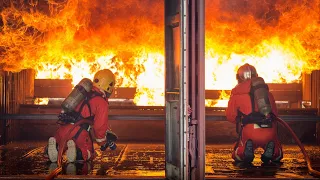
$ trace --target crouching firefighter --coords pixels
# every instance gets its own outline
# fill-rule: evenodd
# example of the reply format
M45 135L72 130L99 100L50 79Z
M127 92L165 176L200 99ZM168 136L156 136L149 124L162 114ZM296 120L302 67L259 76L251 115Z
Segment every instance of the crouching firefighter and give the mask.
M108 69L104 69L97 72L94 76L93 82L92 80L86 78L82 79L69 95L62 103L62 111L59 117L58 124L60 125L54 137L50 137L48 141L47 152L49 158L51 162L57 162L60 154L66 153L67 161L69 162L93 160L95 155L93 143L95 141L100 146L102 150L105 150L107 145L110 145L110 139L116 140L116 136L112 132L108 131L108 99L113 92L115 84L115 75ZM111 148L115 148L115 144L113 143ZM76 123L82 121L86 122L88 123Z
M254 150L259 147L263 148L264 152L261 156L261 160L265 163L274 162L279 162L283 157L281 144L278 139L277 130L277 123L273 117L277 117L278 113L273 95L269 91L267 84L264 82L263 78L259 77L254 66L247 64L245 64L239 68L236 76L239 83L232 89L230 98L226 112L227 120L236 124L236 128L239 138L234 147L234 151L231 157L237 162L251 163L254 158Z

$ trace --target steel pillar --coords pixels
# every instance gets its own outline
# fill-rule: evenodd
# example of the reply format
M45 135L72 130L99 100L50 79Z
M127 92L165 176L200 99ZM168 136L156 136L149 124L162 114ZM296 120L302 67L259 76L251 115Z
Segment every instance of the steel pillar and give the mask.
M6 113L6 82L5 75L4 71L0 70L0 112L1 116ZM1 119L0 122L0 145L5 145L6 143L6 121L5 119Z
M165 29L166 81L165 85L166 101L166 178L171 179L177 179L199 180L204 179L205 157L205 100L204 45L204 0L165 0ZM187 115L187 108L189 104L193 110L191 119Z
M189 0L187 17L188 33L187 31L188 48L187 46L188 54L188 63L187 65L189 74L188 78L189 86L188 90L189 103L192 109L192 117L189 122L189 158L190 163L189 180L196 180L205 179L205 60L204 56L205 50L205 41L204 28L205 20L204 16L205 12L204 4L204 0Z
M166 167L165 174L167 179L174 180L179 180L186 179L187 175L187 143L186 138L187 118L184 118L184 105L182 99L184 86L181 84L184 74L183 67L182 63L183 63L182 53L183 49L182 36L182 29L183 31L181 20L183 16L181 13L182 6L180 0L165 0L165 95L166 117L166 137L165 141L166 159Z

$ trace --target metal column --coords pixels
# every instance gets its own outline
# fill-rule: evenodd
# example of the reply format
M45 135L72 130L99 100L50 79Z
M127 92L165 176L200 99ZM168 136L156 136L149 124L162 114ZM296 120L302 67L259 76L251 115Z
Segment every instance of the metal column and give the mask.
M189 141L189 158L190 164L189 179L194 180L205 179L205 60L204 56L205 50L205 38L204 27L205 21L204 17L205 11L204 4L204 0L189 0L188 9L188 16L187 20L188 28L188 48L187 46L188 54L188 67L189 75L188 79L189 85L188 91L189 103L192 109L192 117L189 123L189 132L190 136Z
M166 81L165 85L166 101L166 178L178 180L186 179L191 180L200 180L204 179L205 157L205 100L204 65L204 0L165 0L165 29ZM192 108L192 118L187 118L187 109L188 103Z
M166 156L166 171L165 169L166 178L172 180L179 180L186 179L187 175L187 142L186 138L187 134L187 118L184 118L185 111L182 111L185 109L183 104L184 88L182 81L184 79L183 62L182 51L183 53L183 43L181 17L182 19L181 8L182 8L180 0L165 0L165 95L166 117L166 140L165 144Z
M5 92L6 86L5 88L6 83L5 76L5 72L0 70L0 113L2 117L6 112L6 90ZM2 145L6 144L6 119L1 119L0 122L0 145Z

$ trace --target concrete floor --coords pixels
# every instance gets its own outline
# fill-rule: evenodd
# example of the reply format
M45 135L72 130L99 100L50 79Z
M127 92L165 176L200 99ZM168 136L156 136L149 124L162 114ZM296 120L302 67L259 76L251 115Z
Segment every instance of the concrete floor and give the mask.
M101 178L124 179L128 178L143 179L164 179L165 173L165 158L164 144L133 144L135 143L125 144L118 144L118 148L114 151L109 150L101 152L97 146L97 157L92 163L80 164L64 164L63 171L57 178L79 178L94 179ZM246 178L288 178L311 178L315 178L308 174L306 164L298 146L294 145L284 145L284 157L281 164L272 166L262 166L260 159L261 150L256 150L256 156L251 167L242 167L235 164L231 158L232 148L232 144L218 145L206 145L206 166L205 170L207 179L216 178ZM56 164L50 163L43 153L46 142L21 142L17 143L12 143L2 148L1 152L0 171L0 178L10 179L35 177L42 178L47 176L51 170L55 168ZM320 146L305 146L308 153L311 159L314 169L320 170Z

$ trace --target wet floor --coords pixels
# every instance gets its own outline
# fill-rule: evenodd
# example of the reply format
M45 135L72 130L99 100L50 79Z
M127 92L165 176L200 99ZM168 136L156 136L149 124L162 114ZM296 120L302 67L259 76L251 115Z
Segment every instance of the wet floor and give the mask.
M255 157L253 162L249 167L248 165L244 166L240 164L235 164L231 157L232 149L232 145L210 145L206 147L206 167L205 169L207 178L211 177L230 178L297 178L304 178L302 179L311 178L316 178L310 175L309 175L306 163L303 155L300 151L299 147L295 145L283 145L284 156L280 164L272 164L266 165L261 162L261 155L263 152L262 148L255 151ZM320 171L320 146L307 146L306 144L305 148L311 160L314 169Z
M65 177L77 175L84 175L88 177L143 177L155 177L160 178L165 176L165 148L163 144L135 144L118 144L118 148L113 151L109 150L102 152L96 147L97 158L91 163L64 164L63 170L61 174ZM284 145L283 149L285 154L281 164L267 165L261 164L260 156L261 150L258 149L253 163L251 166L242 167L241 165L235 164L231 158L232 144L226 145L206 145L206 178L314 178L308 172L303 156L298 147L294 145ZM27 175L46 176L58 165L48 162L48 158L43 154L44 150L45 142L23 142L19 143L12 143L1 149L0 176L7 177L21 175ZM320 146L306 146L307 153L309 154L314 169L320 170Z

